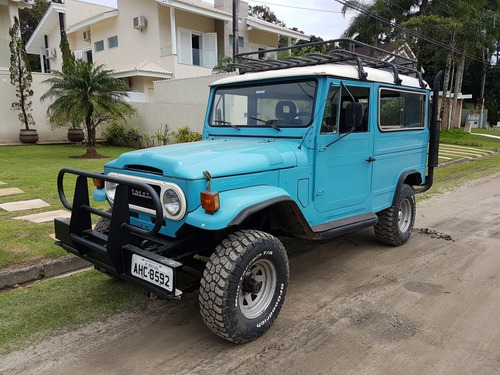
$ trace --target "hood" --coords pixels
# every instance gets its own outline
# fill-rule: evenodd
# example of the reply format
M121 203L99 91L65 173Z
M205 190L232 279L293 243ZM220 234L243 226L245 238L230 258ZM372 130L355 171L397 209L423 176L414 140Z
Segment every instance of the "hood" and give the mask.
M208 170L213 178L225 176L238 175L292 167L297 166L297 158L294 150L298 147L285 142L256 139L225 140L208 140L197 142L172 145L151 148L125 153L116 159L106 164L108 168L142 170L148 171L152 168L162 171L163 176L185 179L204 179L203 171ZM140 168L144 165L148 168Z

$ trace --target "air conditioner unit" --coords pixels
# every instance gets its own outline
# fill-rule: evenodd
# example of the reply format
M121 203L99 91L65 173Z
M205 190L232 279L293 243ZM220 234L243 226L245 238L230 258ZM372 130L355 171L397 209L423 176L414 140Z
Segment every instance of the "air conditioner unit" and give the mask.
M47 59L51 59L56 58L57 54L57 50L54 48L46 48L45 51L45 56Z
M83 32L83 40L87 42L91 42L91 35L90 30L87 30Z
M147 19L143 16L133 17L133 27L136 29L141 31L146 28L147 24Z

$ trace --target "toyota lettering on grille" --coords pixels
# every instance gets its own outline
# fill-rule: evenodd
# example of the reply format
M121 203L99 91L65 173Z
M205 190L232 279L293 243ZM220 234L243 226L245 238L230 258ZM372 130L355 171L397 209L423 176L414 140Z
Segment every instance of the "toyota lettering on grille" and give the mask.
M134 196L142 198L151 199L152 199L151 195L147 192L140 190L132 188L131 189L131 194Z

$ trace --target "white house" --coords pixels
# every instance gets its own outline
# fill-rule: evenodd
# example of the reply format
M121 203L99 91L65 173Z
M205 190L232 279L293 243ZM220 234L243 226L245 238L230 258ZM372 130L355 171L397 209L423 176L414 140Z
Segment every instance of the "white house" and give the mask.
M142 132L152 134L163 124L168 124L172 129L188 125L194 130L200 131L203 121L208 85L217 78L210 76L219 58L232 55L232 0L214 0L213 4L198 0L117 0L117 8L111 8L76 0L57 0L51 2L50 6L26 46L28 53L40 55L43 73L33 73L33 111L40 142L66 140L66 128L51 130L46 116L47 102L40 102L40 96L49 88L44 82L51 70L61 70L62 61L60 48L61 30L65 30L72 50L78 58L104 65L108 69L113 70L115 77L125 80L131 89L129 99L138 109L137 116L128 122L132 125L139 125ZM9 37L8 32L18 8L27 5L26 0L0 0L0 94L4 100L4 105L0 106L0 117L4 119L0 126L0 144L17 144L20 125L16 112L10 109L10 104L15 98L15 91L9 80ZM239 0L237 40L240 52L255 51L277 47L279 35L290 39L309 39L303 34L248 16L248 3Z
M14 16L17 16L19 19L18 9L31 6L29 2L21 0L0 0L0 71L8 71L10 64L10 54L9 43L10 41L9 30L13 25Z
M232 55L232 17L232 0L214 0L214 4L199 0L117 0L117 10L74 0L67 0L62 4L52 4L35 32L27 44L28 53L39 54L46 72L54 69L60 70L62 62L59 46L61 29L65 30L72 50L77 58L103 65L115 72L115 77L124 79L135 94L134 101L153 101L153 81L165 79L176 79L210 75L214 66L218 64L220 58ZM248 3L239 0L237 32L239 52L255 51L277 47L279 35L296 39L308 40L307 36L292 30L248 16Z

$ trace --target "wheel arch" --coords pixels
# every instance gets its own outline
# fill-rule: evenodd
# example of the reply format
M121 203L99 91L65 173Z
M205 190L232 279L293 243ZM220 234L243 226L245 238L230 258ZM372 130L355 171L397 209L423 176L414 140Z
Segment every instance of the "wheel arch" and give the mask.
M301 238L314 239L314 233L294 200L288 196L283 196L250 206L240 212L229 224L230 226L243 227L250 226L256 229L268 230L273 233L281 233ZM266 226L256 225L254 223L262 223L266 221Z
M313 232L296 203L286 190L278 187L262 185L220 192L220 209L213 214L208 214L200 207L187 215L186 224L206 230L224 230L228 228L235 230L242 228L248 228L266 230L270 230L274 232L281 232L292 233L296 236L307 238L314 238Z
M397 197L397 193L401 188L403 184L406 184L412 187L421 185L422 183L422 177L421 173L416 170L410 170L405 172L399 177L398 181L393 198L392 204L394 205L396 203Z

